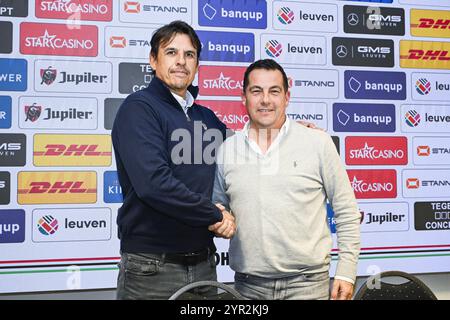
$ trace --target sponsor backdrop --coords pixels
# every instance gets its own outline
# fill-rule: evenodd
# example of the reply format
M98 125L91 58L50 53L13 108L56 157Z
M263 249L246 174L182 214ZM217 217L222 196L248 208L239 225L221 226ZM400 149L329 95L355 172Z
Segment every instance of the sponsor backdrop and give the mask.
M118 108L126 95L146 87L153 76L148 61L151 35L155 29L175 19L185 20L197 30L203 45L199 73L195 81L200 87L199 101L213 110L231 129L240 130L249 119L239 99L245 67L258 58L272 58L285 66L293 99L287 111L289 119L310 121L330 132L345 165L359 204L361 215L362 245L358 275L369 275L382 270L398 269L413 273L450 272L450 2L446 0L299 1L153 0L13 0L0 0L0 184L0 293L103 288L115 288L119 250L115 219L122 200L109 134ZM228 266L227 241L217 240L217 258L219 281L233 281L233 273ZM328 208L330 228L336 243L333 211ZM331 274L334 274L337 250L333 248Z

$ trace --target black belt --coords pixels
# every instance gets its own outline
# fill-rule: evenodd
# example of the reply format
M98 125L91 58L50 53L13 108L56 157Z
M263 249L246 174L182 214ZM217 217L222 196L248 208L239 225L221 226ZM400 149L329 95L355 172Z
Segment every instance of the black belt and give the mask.
M165 253L162 255L165 262L179 264L187 266L190 266L195 265L201 262L206 261L212 252L208 249L203 251L188 253Z

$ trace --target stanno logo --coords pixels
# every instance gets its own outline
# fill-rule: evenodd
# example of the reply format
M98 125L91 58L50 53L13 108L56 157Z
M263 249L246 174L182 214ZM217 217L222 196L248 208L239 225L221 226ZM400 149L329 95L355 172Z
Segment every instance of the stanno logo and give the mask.
M431 89L431 82L424 78L420 78L422 79L418 79L415 85L416 91L421 95L426 95L430 93Z
M125 48L127 45L127 41L125 37L121 36L111 36L110 39L109 43L111 48Z
M418 126L421 120L421 116L420 115L417 111L413 110L409 110L405 115L405 120L407 125L411 127L415 127Z
M128 13L140 13L141 11L141 6L139 2L133 1L126 1L124 4L124 11Z
M293 11L290 8L286 7L281 7L283 8L280 8L277 14L277 17L279 21L283 24L291 24L294 20L295 16Z
M273 58L278 57L281 55L283 49L281 44L278 41L274 40L270 40L272 41L267 42L265 46L265 50L268 55Z
M429 146L418 146L417 149L417 155L420 156L428 156L426 157L430 156L430 151L431 151Z
M37 226L40 233L47 236L50 235L54 234L58 229L58 220L56 219L50 215L46 215L39 219Z

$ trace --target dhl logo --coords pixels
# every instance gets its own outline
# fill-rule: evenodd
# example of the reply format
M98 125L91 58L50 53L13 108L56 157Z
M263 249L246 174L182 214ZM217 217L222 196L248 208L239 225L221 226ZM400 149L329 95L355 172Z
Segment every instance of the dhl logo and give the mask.
M450 69L450 42L438 42L416 41L410 41L402 40L400 43L400 66L404 68L414 68L437 69Z
M18 204L48 204L81 203L95 203L97 199L97 181L96 172L19 172L18 177Z
M33 162L35 166L110 166L112 154L111 149L111 139L109 135L63 135L37 134L34 137L34 143Z
M450 38L450 11L428 10L419 10L411 9L411 33L413 36L432 37L446 38Z

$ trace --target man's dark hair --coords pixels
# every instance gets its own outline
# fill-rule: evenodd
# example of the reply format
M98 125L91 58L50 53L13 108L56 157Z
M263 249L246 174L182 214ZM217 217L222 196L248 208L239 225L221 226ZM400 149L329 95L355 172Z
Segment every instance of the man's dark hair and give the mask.
M256 61L248 66L245 72L244 77L243 90L245 93L247 86L248 88L249 80L249 75L253 70L258 69L272 70L276 70L280 71L283 77L283 87L285 91L286 92L287 92L289 88L287 75L286 74L283 68L275 61L271 59L262 59Z
M197 61L199 61L200 54L201 50L201 43L198 36L192 27L183 21L178 20L170 23L156 30L152 36L151 41L151 50L150 54L155 58L157 58L160 46L163 46L168 43L178 34L186 34L190 39L194 47L197 51Z

